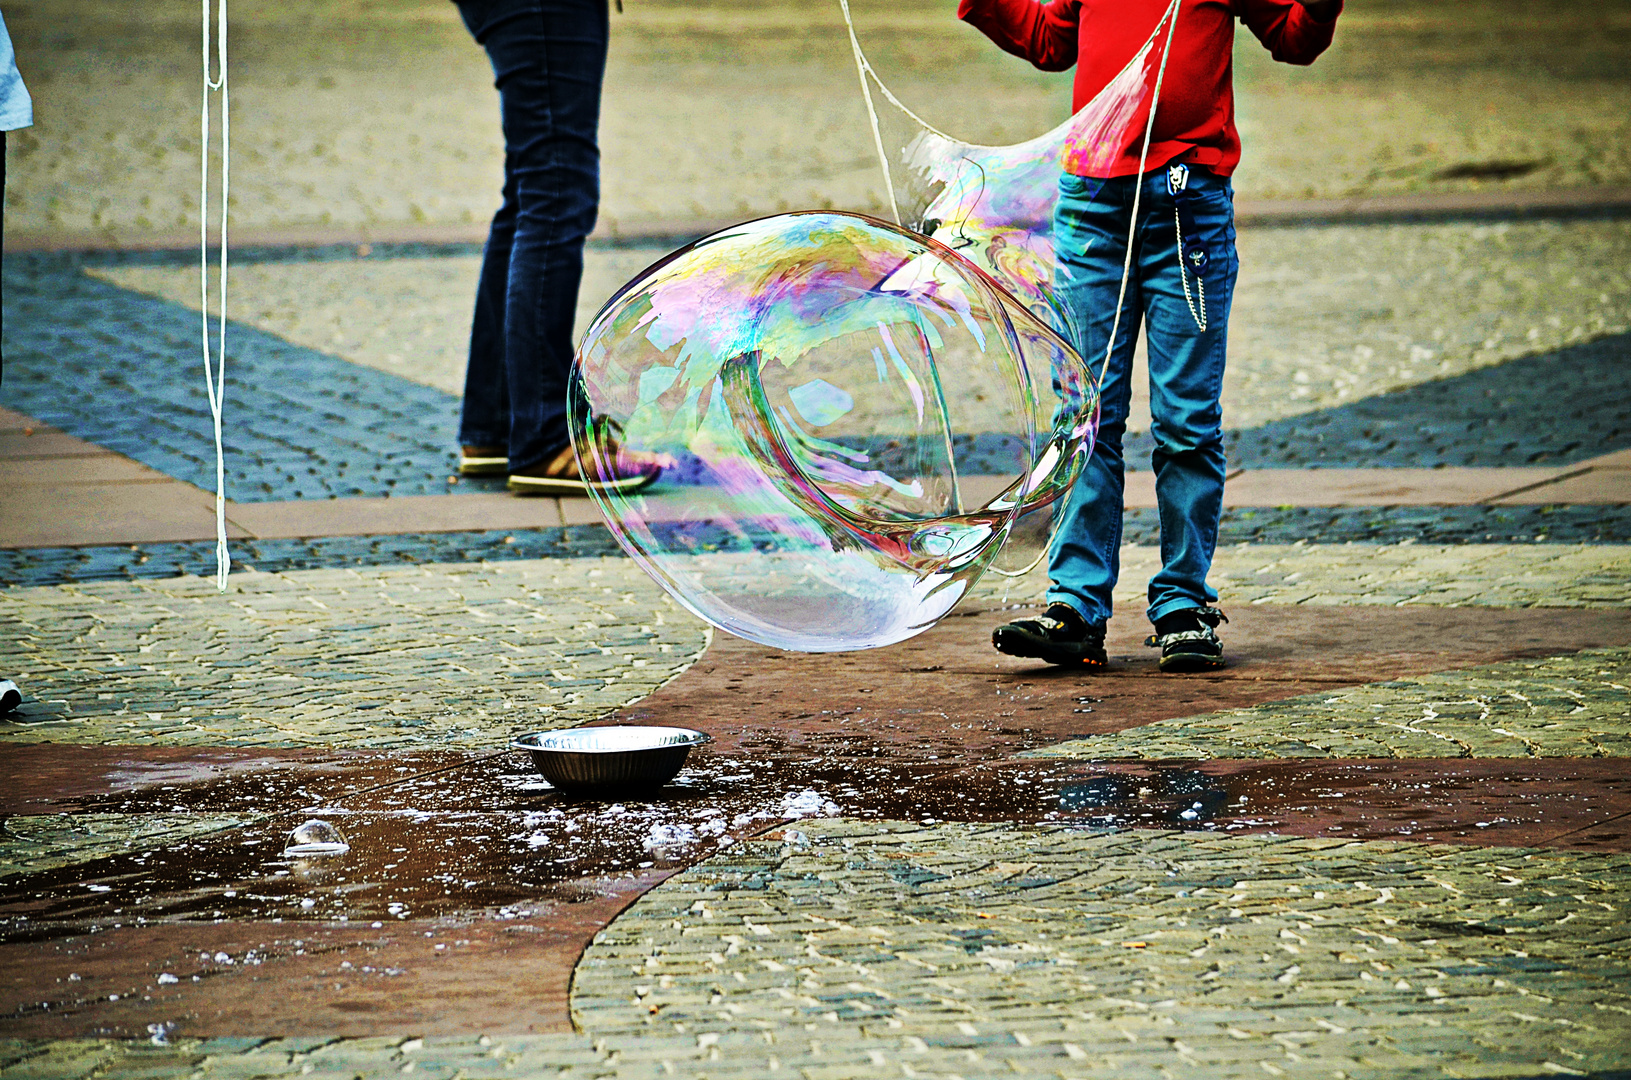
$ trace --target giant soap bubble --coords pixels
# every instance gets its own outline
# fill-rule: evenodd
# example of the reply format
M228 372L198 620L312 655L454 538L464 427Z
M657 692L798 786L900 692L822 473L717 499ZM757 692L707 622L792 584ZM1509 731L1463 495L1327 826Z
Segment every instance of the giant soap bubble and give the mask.
M1090 442L1095 401L1084 362L1069 345L973 263L939 243L875 219L842 213L794 213L750 222L709 237L672 255L625 286L593 323L582 344L570 406L575 444L589 476L609 477L618 448L661 455L666 473L653 489L596 495L617 538L651 575L695 613L730 632L780 648L821 651L879 646L910 637L949 611L998 554L1020 512L1053 500L1075 478Z
M1098 396L1089 365L1073 346L1079 315L1055 301L1051 228L1060 168L1095 176L1136 142L1159 97L1158 36L1172 30L1173 0L1148 40L1117 77L1063 126L1019 146L983 147L955 140L924 123L889 93L854 43L864 90L876 85L887 102L873 126L896 224L857 214L810 211L760 219L719 232L666 257L622 288L598 314L578 351L569 397L571 436L586 477L611 481L623 452L655 454L665 467L658 484L638 491L595 490L595 497L619 543L684 606L716 626L762 644L804 652L861 649L903 641L946 614L988 568L1014 574L1035 565L1049 537L1052 506L1075 479L1092 447Z

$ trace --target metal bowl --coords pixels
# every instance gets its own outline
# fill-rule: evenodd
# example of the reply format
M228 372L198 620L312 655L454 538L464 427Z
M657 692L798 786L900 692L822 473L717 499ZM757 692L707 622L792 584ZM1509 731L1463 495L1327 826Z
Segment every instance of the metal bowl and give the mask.
M692 747L711 741L708 735L691 729L632 725L583 728L527 734L512 741L512 748L528 752L538 770L553 786L576 793L607 793L660 787L679 773Z

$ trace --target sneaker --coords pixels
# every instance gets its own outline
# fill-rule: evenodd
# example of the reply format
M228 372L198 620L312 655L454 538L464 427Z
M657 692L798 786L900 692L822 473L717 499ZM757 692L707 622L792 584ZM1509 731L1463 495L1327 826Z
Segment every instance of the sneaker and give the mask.
M1217 624L1229 621L1221 610L1203 607L1171 613L1156 620L1154 634L1147 638L1145 645L1162 649L1159 667L1162 672L1190 672L1222 669L1225 665L1221 642L1215 631Z
M1108 663L1104 644L1105 626L1088 622L1069 604L1053 603L1042 616L1017 620L996 628L992 636L993 647L1008 655L1040 659L1055 665L1085 665L1091 668L1102 668Z
M509 463L506 450L501 447L471 446L462 446L458 466L458 472L465 476L501 475L508 472Z
M655 455L623 450L614 443L610 445L615 461L615 476L609 479L586 480L581 473L577 457L570 444L548 462L510 473L507 488L518 495L585 495L592 491L628 493L654 482L661 471L661 465Z

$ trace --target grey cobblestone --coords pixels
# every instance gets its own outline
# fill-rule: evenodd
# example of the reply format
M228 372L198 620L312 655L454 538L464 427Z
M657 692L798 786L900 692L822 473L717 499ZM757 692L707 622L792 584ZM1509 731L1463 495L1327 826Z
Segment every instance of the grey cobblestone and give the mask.
M0 403L207 490L214 490L213 435L199 364L198 316L187 309L84 276L76 256L15 255L5 260L6 380ZM228 389L224 423L229 498L243 502L307 498L428 494L476 490L480 484L448 485L459 408L455 396L293 344L240 324L228 330Z
M708 630L668 599L627 559L583 559L472 565L234 575L227 596L202 577L0 591L1 662L28 691L23 706L0 724L0 741L164 744L168 745L487 748L500 745L515 731L586 721L645 696L689 665L706 646Z
M1631 746L1631 649L1606 649L1434 674L1325 694L1305 695L1254 707L1162 721L1117 733L1074 740L1030 752L1024 756L1105 759L1250 759L1275 757L1394 758L1488 757L1629 757Z
M229 547L234 570L258 570L265 573L348 567L379 567L391 565L620 556L623 551L603 525L523 530L495 530L274 540L234 540ZM0 549L0 585L47 585L93 581L164 578L186 575L210 576L215 573L216 553L213 541L72 547Z
M1232 355L1223 391L1229 461L1242 467L1497 465L1568 462L1631 445L1631 402L1618 375L1631 355L1631 220L1249 230L1241 239L1242 272L1231 323ZM450 245L443 257L309 259L295 249L242 266L233 288L244 323L304 347L424 383L454 395L462 392L469 304L479 260ZM86 272L126 289L197 309L196 267L161 256L90 259ZM589 252L577 323L582 330L604 299L662 251L599 249ZM1148 410L1143 375L1136 375L1126 459L1132 468L1148 469Z

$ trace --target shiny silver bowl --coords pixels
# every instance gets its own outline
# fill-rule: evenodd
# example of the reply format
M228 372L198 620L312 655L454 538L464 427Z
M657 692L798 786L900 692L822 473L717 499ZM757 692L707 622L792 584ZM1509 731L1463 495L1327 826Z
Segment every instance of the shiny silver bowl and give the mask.
M528 734L512 741L512 748L528 752L540 773L555 787L581 794L606 794L659 787L677 775L693 747L711 740L708 735L691 729L632 725L581 728Z

